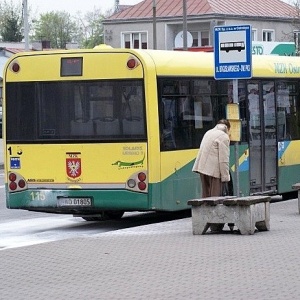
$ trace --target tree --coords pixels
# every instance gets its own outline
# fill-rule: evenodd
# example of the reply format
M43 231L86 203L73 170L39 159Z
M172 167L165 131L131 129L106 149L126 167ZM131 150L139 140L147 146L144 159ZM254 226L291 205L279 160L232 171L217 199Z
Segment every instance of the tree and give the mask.
M75 21L73 21L70 14L64 11L55 11L57 12L52 11L52 12L41 14L39 20L35 22L34 35L35 40L43 41L44 40L50 41L51 48L57 48L64 49L67 43L72 42L77 35L77 27Z
M300 0L295 0L290 4L294 6L294 10L291 15L292 19L291 26L291 31L287 33L283 32L283 33L288 40L294 41L296 48L296 53L294 53L298 56L300 53L299 54L300 45L300 41L299 37L300 31Z
M93 12L87 12L83 18L81 16L79 12L76 19L77 22L78 32L77 40L81 47L86 48L93 48L97 45L103 43L103 26L102 22L104 18L105 20L105 15L102 13L100 9L95 8Z
M11 2L9 3L5 0L3 1L5 2L0 3L0 35L2 40L8 42L21 42L23 38L22 29L22 9Z

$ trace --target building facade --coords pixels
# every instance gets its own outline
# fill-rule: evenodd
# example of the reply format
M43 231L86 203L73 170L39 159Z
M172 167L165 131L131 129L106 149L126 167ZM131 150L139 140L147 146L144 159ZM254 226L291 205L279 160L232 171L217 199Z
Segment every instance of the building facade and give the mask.
M104 29L104 42L114 47L136 48L153 49L153 48L171 50L183 47L183 30L187 36L186 40L188 48L205 47L209 47L213 46L213 30L215 26L236 25L247 24L252 26L252 40L262 42L293 42L293 21L296 14L295 7L279 0L254 0L250 1L244 0L186 0L186 14L183 13L183 0L145 0L140 3L123 10L115 13L103 21ZM155 1L157 7L152 7Z

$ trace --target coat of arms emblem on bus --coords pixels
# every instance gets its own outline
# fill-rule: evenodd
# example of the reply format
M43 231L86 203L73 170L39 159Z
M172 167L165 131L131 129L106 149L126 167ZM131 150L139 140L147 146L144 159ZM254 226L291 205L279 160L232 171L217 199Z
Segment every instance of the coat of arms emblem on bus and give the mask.
M66 153L66 169L67 175L73 179L79 177L81 174L81 156L80 158L81 153L79 152L68 152L70 153Z

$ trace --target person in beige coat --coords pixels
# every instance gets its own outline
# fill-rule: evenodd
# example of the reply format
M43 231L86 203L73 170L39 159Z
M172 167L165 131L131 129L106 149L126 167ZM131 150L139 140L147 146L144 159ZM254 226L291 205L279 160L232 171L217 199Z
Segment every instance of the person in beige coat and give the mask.
M230 182L229 166L230 144L229 132L230 128L230 122L225 119L221 119L213 129L207 131L204 136L200 145L199 151L194 164L192 171L200 174L202 189L202 197L218 196L222 196L222 184Z

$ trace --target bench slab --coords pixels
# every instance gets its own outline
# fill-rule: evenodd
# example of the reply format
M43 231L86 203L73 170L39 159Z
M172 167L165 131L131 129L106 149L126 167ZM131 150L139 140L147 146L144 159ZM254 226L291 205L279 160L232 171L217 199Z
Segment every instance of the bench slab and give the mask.
M192 206L192 222L193 234L204 234L209 228L219 230L223 228L224 224L229 223L234 223L239 229L241 234L254 234L256 228L261 231L265 231L270 229L270 202L271 198L268 196L260 196L238 197L229 196L225 197L213 197L198 199L193 199L188 201L188 204Z
M298 210L300 214L300 183L297 183L293 185L292 188L296 190L298 190Z

